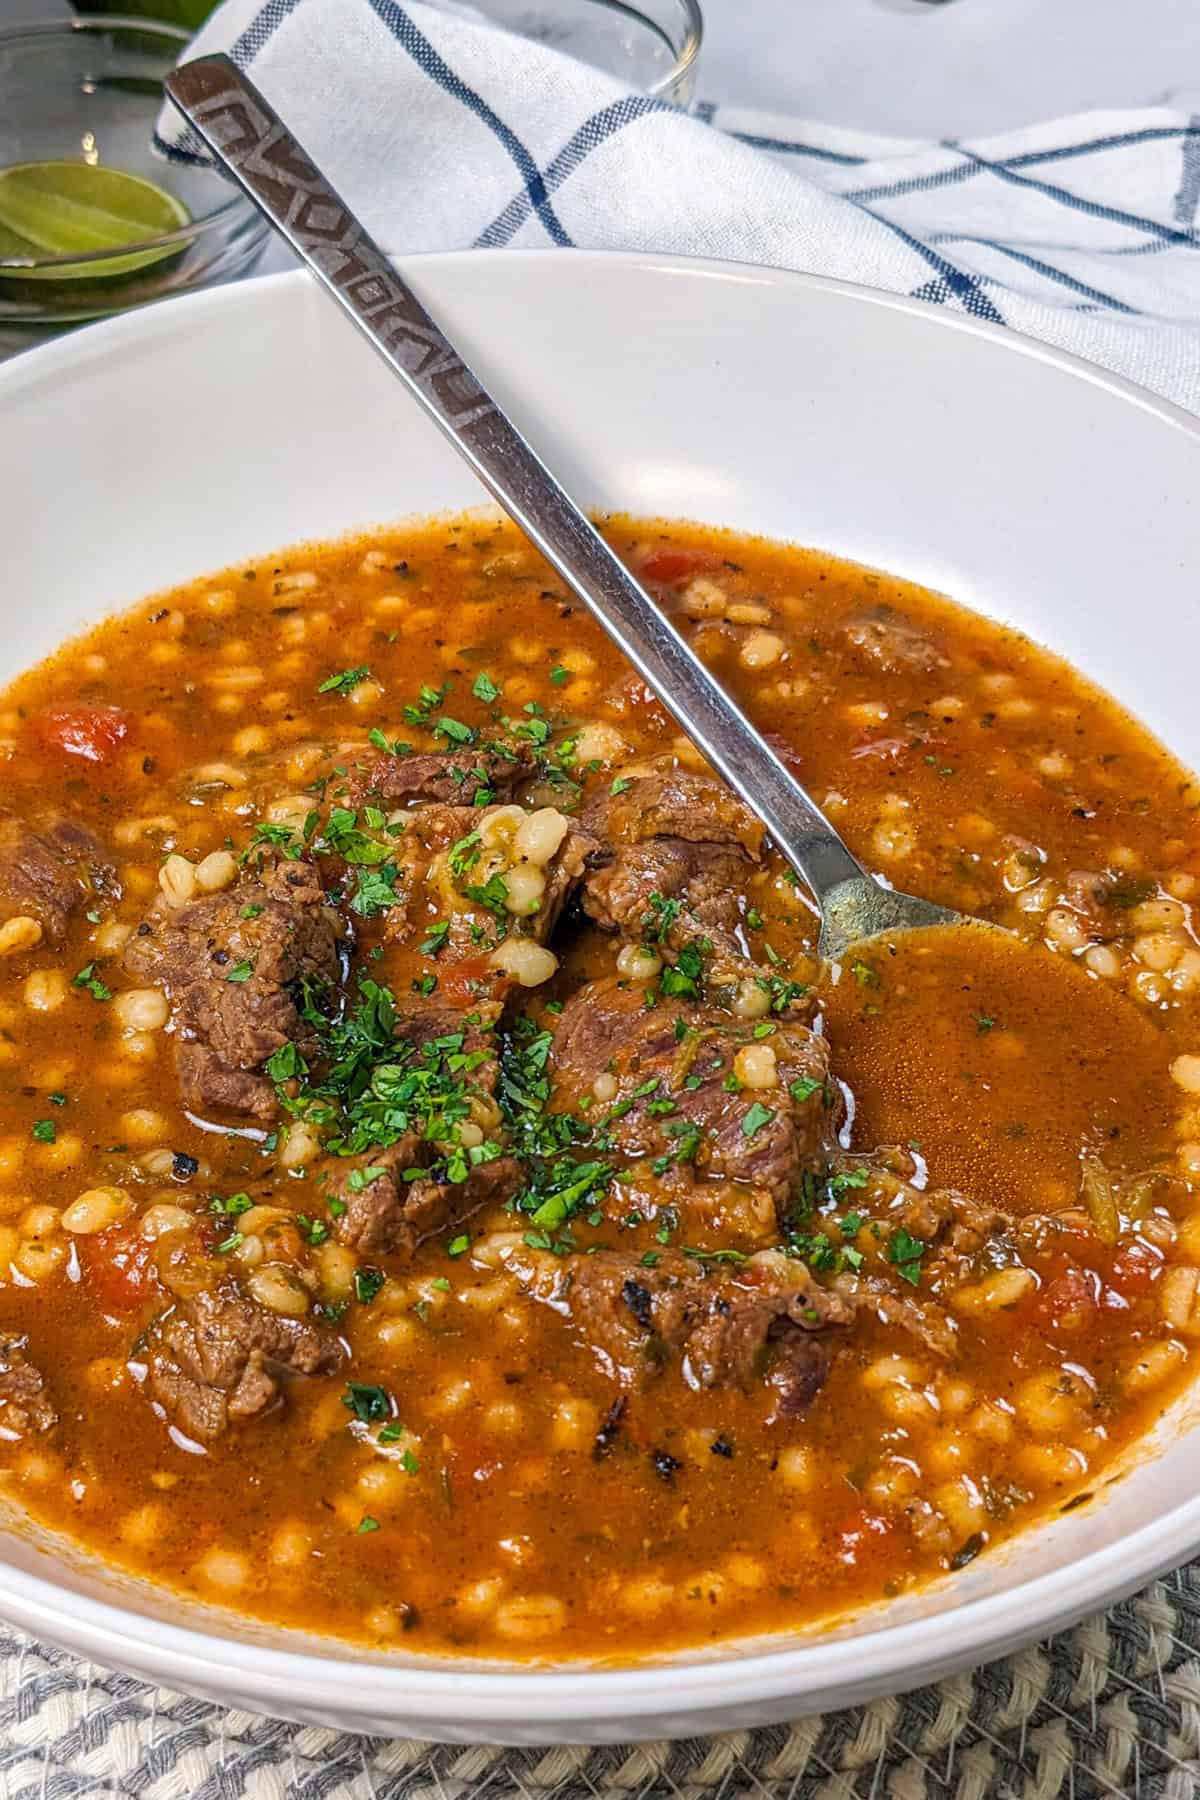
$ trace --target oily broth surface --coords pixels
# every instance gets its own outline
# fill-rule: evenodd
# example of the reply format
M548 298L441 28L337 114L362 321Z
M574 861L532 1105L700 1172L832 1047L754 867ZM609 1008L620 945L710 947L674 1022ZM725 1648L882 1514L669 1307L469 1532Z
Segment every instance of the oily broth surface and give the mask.
M1070 1204L1078 1192L1080 1145L1103 1151L1107 1161L1131 1173L1152 1164L1169 1137L1179 1107L1168 1042L1148 1017L1132 1010L1126 997L1064 958L1031 946L1010 932L953 928L884 938L861 946L825 993L825 1023L842 1067L852 1071L856 1104L853 1137L861 1145L915 1141L939 1181L968 1193L986 1192L1002 1207L1017 1214Z
M232 1433L202 1457L174 1445L128 1372L132 1317L95 1266L95 1250L44 1215L162 1148L204 1160L201 1183L140 1193L191 1208L260 1180L268 1151L254 1136L215 1136L181 1114L166 1035L118 1030L108 1004L70 978L92 963L115 993L126 985L109 927L136 924L154 895L163 855L240 848L272 799L305 791L316 747L359 754L369 730L432 744L402 717L421 685L451 683L445 705L473 726L485 718L470 685L486 669L513 712L538 705L560 736L592 721L620 738L622 758L688 748L600 634L510 530L471 522L410 528L209 577L106 623L12 685L1 703L13 810L59 802L112 846L126 897L97 920L77 920L61 959L39 951L0 965L1 1264L29 1270L0 1286L0 1324L26 1335L63 1416L52 1438L0 1445L4 1479L24 1504L116 1562L251 1614L386 1645L524 1656L629 1656L819 1618L930 1578L1088 1488L1187 1377L1196 1336L1200 1125L1189 1090L1200 968L1190 911L1200 863L1191 781L1142 730L1068 667L1023 639L908 585L814 553L691 527L609 520L607 532L622 554L706 553L705 587L666 590L702 654L779 746L865 861L899 885L1007 925L1077 963L1093 984L1120 1174L1158 1173L1118 1244L1086 1243L1082 1287L1066 1257L961 1313L961 1357L949 1370L880 1319L862 1319L807 1419L767 1425L763 1395L660 1384L635 1405L618 1455L592 1455L613 1388L550 1313L520 1303L491 1270L433 1240L376 1301L344 1315L354 1378L394 1392L415 1469L379 1454L351 1429L342 1377L293 1383L286 1408ZM839 1075L859 1104L852 1145L918 1139L933 1177L1023 1214L1074 1203L1071 1150L1092 1091L1078 1068L1046 1094L1023 1066L1017 1136L995 1146L958 1072L997 1074L1069 1040L1051 975L1004 1017L992 981L946 1029L951 954L925 992L900 992L891 967L820 993ZM27 753L28 722L52 704L117 701L138 723L120 758L103 772ZM811 912L772 857L748 883L752 948L802 984L817 982ZM888 670L839 642L840 620L883 605L933 638L941 658L933 668ZM881 1001L911 1047L943 1046L953 1107L924 1106L919 1063L879 1057L869 1006ZM616 945L593 930L574 932L553 992L612 971ZM610 1209L601 1227L579 1226L580 1247L618 1241L655 1256L657 1232ZM350 692L316 692L329 674L356 665L371 670ZM295 1174L285 1203L303 1211L312 1187ZM840 1245L847 1200L823 1224ZM604 738L590 780L612 779Z

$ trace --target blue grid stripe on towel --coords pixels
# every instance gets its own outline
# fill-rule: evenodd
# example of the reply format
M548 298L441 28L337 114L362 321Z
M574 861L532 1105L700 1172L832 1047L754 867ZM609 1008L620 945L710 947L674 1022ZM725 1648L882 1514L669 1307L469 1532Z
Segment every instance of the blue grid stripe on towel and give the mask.
M1190 105L1092 114L977 140L901 141L704 102L690 114L625 91L612 77L480 22L465 5L449 11L408 0L225 0L194 48L224 48L255 77L387 249L395 252L474 246L615 248L699 255L804 269L909 295L1025 332L1103 364L1200 411L1200 119ZM164 154L195 158L200 148L168 108L157 137Z

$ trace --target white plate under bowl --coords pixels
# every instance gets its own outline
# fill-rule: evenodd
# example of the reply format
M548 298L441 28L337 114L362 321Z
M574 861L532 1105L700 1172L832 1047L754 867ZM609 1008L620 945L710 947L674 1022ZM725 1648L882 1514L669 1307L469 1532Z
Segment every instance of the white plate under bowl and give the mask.
M1146 720L1191 766L1200 766L1200 430L1191 418L1073 360L931 307L792 275L723 265L605 255L490 252L414 259L407 271L502 400L589 506L710 521L827 548L939 588L1063 651ZM298 274L198 294L100 325L0 368L2 600L0 679L17 672L78 627L157 588L306 538L481 502L482 493L353 332ZM1200 1547L1200 1429L1183 1405L1158 1430L1150 1453L1097 1500L917 1596L869 1609L837 1629L683 1655L650 1667L536 1669L364 1652L203 1611L14 1532L0 1533L0 1612L29 1631L106 1664L235 1705L350 1729L452 1740L608 1742L748 1726L844 1705L980 1663L1108 1603Z

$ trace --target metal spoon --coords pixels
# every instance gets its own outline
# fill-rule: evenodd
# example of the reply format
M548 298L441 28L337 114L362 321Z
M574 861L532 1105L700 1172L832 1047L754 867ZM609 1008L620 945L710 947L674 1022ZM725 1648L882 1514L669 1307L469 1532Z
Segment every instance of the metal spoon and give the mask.
M842 957L849 945L881 932L965 922L962 915L886 887L862 867L824 815L555 478L451 345L431 316L255 87L224 54L186 63L166 78L166 89L185 118L453 443L500 505L589 609L709 761L765 825L774 843L811 890L820 910L819 952L832 961Z

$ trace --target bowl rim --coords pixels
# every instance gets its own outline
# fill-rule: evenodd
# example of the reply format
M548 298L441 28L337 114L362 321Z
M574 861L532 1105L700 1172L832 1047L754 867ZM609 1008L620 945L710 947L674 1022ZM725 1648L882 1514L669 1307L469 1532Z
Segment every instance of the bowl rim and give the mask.
M23 272L52 273L57 269L84 270L123 257L187 247L223 227L236 215L257 216L257 208L236 186L218 204L171 231L106 249L30 258L0 256L0 273L18 279ZM58 39L132 31L168 39L182 50L195 35L164 20L119 13L67 16L44 23L30 22L0 29L0 52L25 40ZM71 158L34 158L34 162L76 160ZM269 229L264 218L259 220L263 234Z
M646 98L670 101L671 93L693 73L703 44L705 30L704 19L698 0L675 0L683 17L683 38L670 69L645 89ZM610 6L613 0L605 0Z
M657 1662L494 1667L479 1659L358 1659L347 1640L330 1639L331 1653L311 1648L292 1650L165 1620L107 1599L92 1598L53 1578L0 1563L0 1611L21 1628L106 1663L153 1669L155 1679L237 1696L286 1713L314 1699L341 1720L421 1716L431 1724L469 1732L475 1719L513 1730L531 1743L542 1726L565 1740L615 1721L631 1739L643 1717L703 1715L792 1701L799 1717L807 1700L837 1690L836 1705L926 1682L951 1666L986 1662L1127 1596L1200 1549L1200 1494L1110 1544L1003 1592L972 1599L932 1615L837 1637L810 1627L790 1643L782 1633L763 1651L708 1644ZM754 264L641 252L526 250L424 252L401 260L419 283L421 270L479 263L540 264L540 281L552 265L578 268L583 278L615 264L642 274L786 288L798 297L817 293L918 318L929 328L977 336L1106 391L1191 437L1200 452L1200 418L1120 376L1067 352L989 322L842 280ZM0 367L0 395L75 373L146 336L186 335L194 312L271 306L274 296L308 283L305 270L291 270L227 284L103 320L87 331L42 345ZM169 1604L171 1589L154 1590Z

